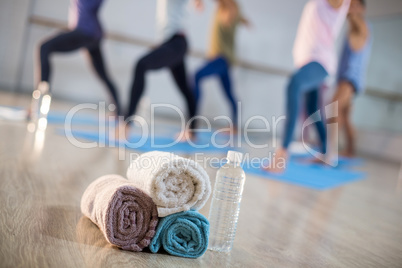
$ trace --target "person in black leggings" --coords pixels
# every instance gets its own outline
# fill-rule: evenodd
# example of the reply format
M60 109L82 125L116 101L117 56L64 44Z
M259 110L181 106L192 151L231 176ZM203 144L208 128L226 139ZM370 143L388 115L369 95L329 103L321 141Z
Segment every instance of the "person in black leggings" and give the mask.
M121 110L118 98L118 93L107 72L105 66L104 61L100 47L103 33L100 23L97 16L98 11L104 0L71 0L70 6L69 23L69 27L71 30L60 33L44 42L40 46L40 81L38 94L48 94L49 88L49 83L51 72L50 56L56 52L70 52L79 49L84 48L88 51L89 58L94 69L98 76L107 88L113 103L116 105L116 113L121 115ZM40 85L47 85L41 88Z
M184 35L176 34L156 49L143 57L137 62L135 70L135 76L131 90L131 96L129 109L126 118L134 114L138 103L144 90L145 84L145 73L149 70L154 70L166 67L170 69L172 75L179 89L186 100L188 112L191 119L195 114L195 99L188 85L186 74L186 69L184 61L184 58L187 51L187 42Z
M188 44L184 32L183 22L184 10L187 0L158 0L157 7L159 10L157 19L160 20L158 24L163 35L163 40L162 44L141 58L136 64L134 72L134 77L131 89L130 105L125 117L126 120L131 116L136 113L137 106L145 88L145 75L147 71L165 68L169 68L175 82L186 101L189 118L194 117L196 112L196 103L195 98L187 80L185 61L185 57L188 50ZM190 123L190 129L195 129L195 119ZM192 133L185 129L186 137L192 137ZM197 4L201 3L199 0Z

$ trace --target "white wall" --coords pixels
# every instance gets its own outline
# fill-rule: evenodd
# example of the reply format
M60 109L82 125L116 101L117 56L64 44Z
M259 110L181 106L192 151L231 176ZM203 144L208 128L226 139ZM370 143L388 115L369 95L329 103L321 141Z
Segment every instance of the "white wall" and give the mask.
M26 25L26 19L28 16L30 5L28 0L19 0L15 1L11 0L2 0L0 3L0 86L7 88L14 88L16 81L16 76L22 59L21 55L23 46L25 25Z
M400 16L378 19L373 19L370 21L374 37L372 52L367 74L367 85L386 92L402 94L402 36L401 32L402 26L402 15ZM361 128L370 129L376 129L385 131L402 133L402 102L389 101L364 95L356 99L356 104L354 116L354 120Z

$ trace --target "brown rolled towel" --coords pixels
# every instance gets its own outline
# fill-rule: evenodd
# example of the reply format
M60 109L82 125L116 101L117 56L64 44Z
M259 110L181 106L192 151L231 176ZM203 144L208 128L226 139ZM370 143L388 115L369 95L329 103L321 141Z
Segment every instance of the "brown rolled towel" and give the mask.
M151 240L155 234L155 230L158 222L157 210L156 206L150 197L123 177L118 175L106 175L97 179L88 186L83 195L81 201L81 209L82 213L98 226L103 233L108 242L116 246L125 250L136 251L140 251L149 245Z

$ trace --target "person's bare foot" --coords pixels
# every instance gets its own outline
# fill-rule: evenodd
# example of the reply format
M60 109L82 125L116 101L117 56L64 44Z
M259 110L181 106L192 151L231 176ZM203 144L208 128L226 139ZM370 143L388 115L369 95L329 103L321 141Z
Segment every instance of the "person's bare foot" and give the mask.
M195 140L195 136L192 130L187 129L185 130L180 132L175 135L175 139L182 143L190 141L190 140L193 141Z
M351 158L355 157L355 152L348 150L343 150L345 151L341 151L339 154L339 155L344 157Z
M328 162L318 158L312 158L314 159L310 159L310 163L317 164L325 165L329 165L329 163L326 163Z
M117 120L119 121L115 121L115 127L114 129L115 133L114 133L116 142L117 141L127 141L130 137L130 132L131 128L129 124L127 124L123 121Z
M281 173L285 171L286 166L286 162L288 159L288 155L287 150L283 148L279 148L275 152L271 162L267 167L263 167L263 170L273 173Z
M124 136L125 140L129 140L130 136L130 134L132 126L129 124L123 124L122 128L124 132Z
M324 159L318 158L316 157L304 159L302 162L306 164L317 164L325 166L334 167L336 167L338 162L338 161L333 155L329 154L328 154L324 156Z
M227 127L226 128L222 128L222 131L219 132L226 135L237 135L238 131L238 128L236 127L231 128Z

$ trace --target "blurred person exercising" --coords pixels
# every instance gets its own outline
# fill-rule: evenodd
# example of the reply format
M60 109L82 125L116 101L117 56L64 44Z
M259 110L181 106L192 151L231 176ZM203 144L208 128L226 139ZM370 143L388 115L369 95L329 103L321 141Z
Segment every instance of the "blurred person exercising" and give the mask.
M231 112L234 132L237 132L237 102L233 92L232 83L230 73L230 69L235 60L235 36L237 27L240 22L248 26L249 26L248 20L243 17L236 1L232 0L218 0L218 3L213 20L209 49L207 57L209 59L206 64L197 71L194 78L194 92L197 104L197 108L198 110L201 96L200 82L206 77L211 76L218 76L222 85L225 94L231 106Z
M196 104L194 96L188 84L185 60L188 50L188 43L186 38L184 21L186 10L186 5L190 2L187 0L157 0L157 12L156 16L157 22L158 32L162 39L162 43L154 49L137 61L134 72L133 82L131 88L131 93L129 109L125 116L125 119L127 124L126 135L129 133L130 122L126 121L137 112L137 107L145 87L145 77L147 72L151 70L158 70L164 68L169 69L176 84L185 99L188 113L190 119L194 117L196 108ZM187 138L192 138L192 131L185 129L183 135ZM202 0L195 0L196 8L202 9ZM190 129L194 129L195 121L193 120L189 127Z
M338 108L339 116L331 119L328 123L338 123L341 130L345 130L346 142L346 150L340 154L352 158L355 154L355 138L354 129L351 120L351 113L353 98L356 95L364 92L366 70L369 60L372 44L372 37L370 32L370 28L365 18L366 6L364 0L352 0L348 15L348 22L349 26L347 35L344 44L337 75L337 89L333 98L333 102L338 102ZM334 133L330 133L330 145L329 152L330 156L336 149L338 142Z
M33 101L28 115L32 117L32 111L38 108L39 102L42 102L40 109L42 114L43 105L48 105L47 112L50 104L50 88L49 83L51 72L50 56L54 53L62 53L74 51L78 49L85 48L87 52L92 65L99 78L107 88L111 99L116 108L116 113L118 116L121 112L117 91L106 70L100 46L103 34L102 28L98 18L98 12L104 0L71 0L69 11L69 31L62 32L44 42L40 46L40 67L39 82L37 88L33 93ZM48 102L45 104L44 100L48 94Z
M303 97L305 98L306 111L309 117L319 109L319 89L328 75L334 73L336 68L336 59L335 42L344 23L349 9L350 0L311 0L306 3L303 11L293 49L293 56L295 65L298 69L291 77L287 87L286 98L286 117L285 128L281 147L276 150L273 160L270 166L265 169L271 172L282 172L286 165L282 166L276 165L280 159L287 160L288 156L288 147L292 141L297 118L300 112L300 107ZM326 129L322 120L315 123L320 141L321 153L326 154Z

